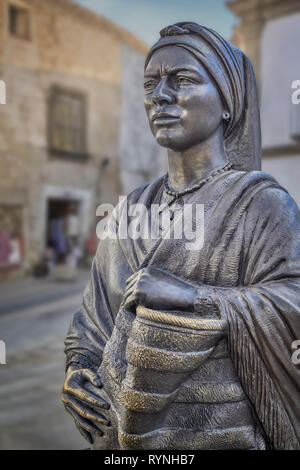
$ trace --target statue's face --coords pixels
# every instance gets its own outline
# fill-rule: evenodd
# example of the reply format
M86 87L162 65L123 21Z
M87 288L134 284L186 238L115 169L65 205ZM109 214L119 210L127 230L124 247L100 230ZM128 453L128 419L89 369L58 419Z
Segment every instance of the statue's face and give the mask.
M206 70L190 52L180 47L174 46L167 46L159 49L152 55L145 72L144 84L145 90L145 106L152 132L160 145L176 151L183 151L207 140L222 124L222 115L224 107L216 86Z

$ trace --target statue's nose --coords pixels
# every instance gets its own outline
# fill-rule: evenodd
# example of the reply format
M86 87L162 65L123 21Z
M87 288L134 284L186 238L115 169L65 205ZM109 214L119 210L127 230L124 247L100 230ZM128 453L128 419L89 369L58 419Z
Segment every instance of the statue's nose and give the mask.
M152 103L155 105L160 106L164 104L172 104L174 99L171 91L169 88L165 79L163 79L159 84L155 90L152 96Z

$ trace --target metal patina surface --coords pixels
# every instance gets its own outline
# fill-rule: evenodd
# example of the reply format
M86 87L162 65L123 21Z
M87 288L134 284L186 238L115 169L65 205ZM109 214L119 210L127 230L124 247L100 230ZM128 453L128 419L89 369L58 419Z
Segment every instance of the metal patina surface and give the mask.
M162 30L160 39L150 50L145 63L145 106L152 132L158 143L168 149L168 174L137 188L107 221L107 233L116 235L101 238L92 267L90 281L84 293L82 308L74 316L66 340L67 370L62 399L82 435L97 449L300 449L300 394L299 365L293 358L293 346L300 335L300 216L298 207L286 191L269 175L260 170L260 125L255 80L250 60L240 51L211 30L193 23L178 23ZM161 208L157 226L157 237L130 236L127 230L135 219L132 210L137 203L145 209L139 219L140 226L146 227L155 204ZM186 232L178 231L179 225L189 223L182 215L186 207L192 207L191 218L195 238L193 247ZM204 225L198 227L197 204L204 208Z

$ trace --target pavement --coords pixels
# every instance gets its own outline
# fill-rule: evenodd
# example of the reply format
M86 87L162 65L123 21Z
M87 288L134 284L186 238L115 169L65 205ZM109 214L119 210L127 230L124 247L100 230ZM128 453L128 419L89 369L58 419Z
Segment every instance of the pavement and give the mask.
M85 449L89 445L78 432L71 417L65 410L60 401L60 394L63 384L65 368L64 341L72 315L80 308L82 295L89 277L89 272L81 269L77 281L72 283L55 282L48 279L21 279L0 284L0 339L6 343L6 364L0 364L0 449L14 450L19 449L52 450L69 449Z

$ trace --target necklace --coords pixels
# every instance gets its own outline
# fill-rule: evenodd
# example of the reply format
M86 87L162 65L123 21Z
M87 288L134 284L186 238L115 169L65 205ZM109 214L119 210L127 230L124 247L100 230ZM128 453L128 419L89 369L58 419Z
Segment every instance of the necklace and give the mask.
M193 186L182 191L175 191L171 190L168 184L168 174L165 175L163 181L164 185L164 189L167 194L176 198L176 199L186 194L196 191L215 176L218 174L222 173L222 172L230 170L232 166L232 162L227 162L223 167L216 170L212 172L209 176Z

